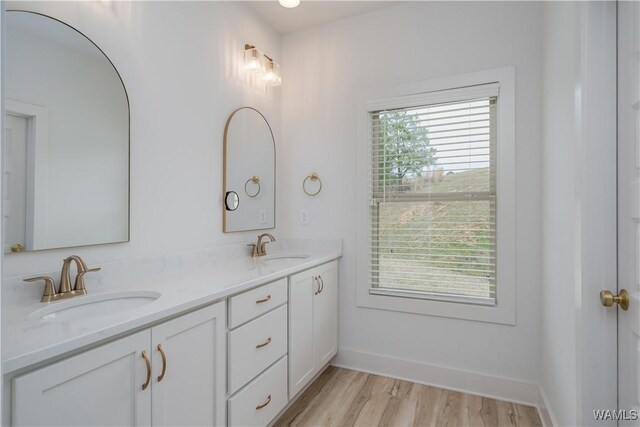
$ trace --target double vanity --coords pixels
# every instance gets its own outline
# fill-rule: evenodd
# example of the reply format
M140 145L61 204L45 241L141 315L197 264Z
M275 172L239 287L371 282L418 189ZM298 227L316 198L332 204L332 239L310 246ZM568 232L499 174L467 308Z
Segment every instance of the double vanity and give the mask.
M245 247L241 257L221 252L192 254L163 264L180 264L174 270L109 284L110 271L123 266L105 266L103 283L84 295L50 303L36 302L17 304L4 312L4 423L8 425L267 425L310 383L337 352L337 260L342 254L338 241L272 250L267 256L251 257ZM127 268L136 269L133 262Z
M276 240L265 232L249 250L243 243L190 253L112 262L91 268L78 256L65 257L58 284L51 278L59 272L33 277L3 277L2 341L3 395L2 425L87 426L268 425L301 393L337 353L337 260L341 255L340 241L291 241L265 245ZM130 238L130 115L125 80L99 46L73 27L56 18L25 10L9 10L6 17L5 114L7 142L3 156L10 158L15 171L3 202L12 206L9 216L5 211L4 251L8 259L28 252L113 243L124 245ZM224 135L211 135L211 139L222 138L224 167L220 203L223 233L275 229L276 149L274 136L267 118L254 107L235 107L224 128Z

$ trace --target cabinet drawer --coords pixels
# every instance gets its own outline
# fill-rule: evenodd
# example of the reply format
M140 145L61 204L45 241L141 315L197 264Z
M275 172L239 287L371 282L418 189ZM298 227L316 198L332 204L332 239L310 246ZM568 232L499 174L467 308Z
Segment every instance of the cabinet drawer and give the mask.
M288 401L287 392L287 357L284 357L252 382L248 386L228 400L229 426L267 426L273 419L286 405Z
M229 393L233 394L286 353L288 333L287 326L287 304L248 323L229 333Z
M275 282L265 285L230 298L229 301L229 329L232 329L269 311L287 301L287 279L283 278Z

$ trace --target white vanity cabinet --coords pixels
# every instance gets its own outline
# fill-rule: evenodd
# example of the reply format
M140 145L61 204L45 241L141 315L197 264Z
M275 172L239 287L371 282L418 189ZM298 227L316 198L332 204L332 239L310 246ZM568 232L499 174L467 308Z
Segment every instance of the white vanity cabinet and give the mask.
M221 302L156 326L151 329L153 362L152 389L152 426L226 426L226 393L225 388L226 366L226 322L225 303ZM163 366L163 352L165 362Z
M229 426L264 426L269 424L273 419L288 403L287 382L288 320L287 278L279 280L233 297L229 298L229 325L231 329L228 334L229 338L228 389L230 396L228 402Z
M337 352L337 260L291 276L289 286L289 398L296 396L308 383L331 359Z
M142 390L141 386L146 381L147 371L142 355L143 350L148 357L151 338L151 332L146 330L34 371L14 379L12 386L12 426L72 426L110 425L118 426L151 424L151 389Z
M129 426L226 425L225 379L226 341L225 331L226 327L225 302L204 308L39 369L15 378L12 383L12 425L69 426ZM165 365L158 345L165 354ZM149 359L149 370L145 358Z
M71 355L52 355L57 358L48 365L14 371L4 377L9 393L4 403L6 418L2 421L17 426L226 426L268 426L330 361L337 351L337 261L331 261L244 291L223 296L208 306L180 315L174 311L171 320L154 319L146 328L120 332L119 338Z

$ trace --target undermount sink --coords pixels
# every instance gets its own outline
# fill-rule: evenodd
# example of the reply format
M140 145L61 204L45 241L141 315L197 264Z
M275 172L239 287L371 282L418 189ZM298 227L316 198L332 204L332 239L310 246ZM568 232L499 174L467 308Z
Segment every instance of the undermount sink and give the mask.
M267 261L270 260L284 260L305 259L309 257L309 255L307 254L292 254L289 253L285 254L277 254L264 256L263 260Z
M159 298L161 294L154 291L124 291L113 293L75 297L65 301L53 303L45 308L39 309L31 313L29 317L32 319L39 319L49 321L58 321L79 320L113 314L135 309L153 302Z

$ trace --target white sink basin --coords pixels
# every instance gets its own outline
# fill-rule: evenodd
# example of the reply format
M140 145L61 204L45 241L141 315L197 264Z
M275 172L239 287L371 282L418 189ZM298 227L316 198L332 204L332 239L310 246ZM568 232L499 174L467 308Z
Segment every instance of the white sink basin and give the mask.
M309 255L307 254L275 254L273 255L267 255L263 257L263 260L267 261L272 260L285 260L304 259L309 257Z
M59 321L80 320L108 315L135 309L153 302L159 298L162 294L152 291L124 291L120 292L98 295L92 295L75 297L65 301L55 302L45 308L39 309L31 313L29 317L32 319L39 319L49 321Z

